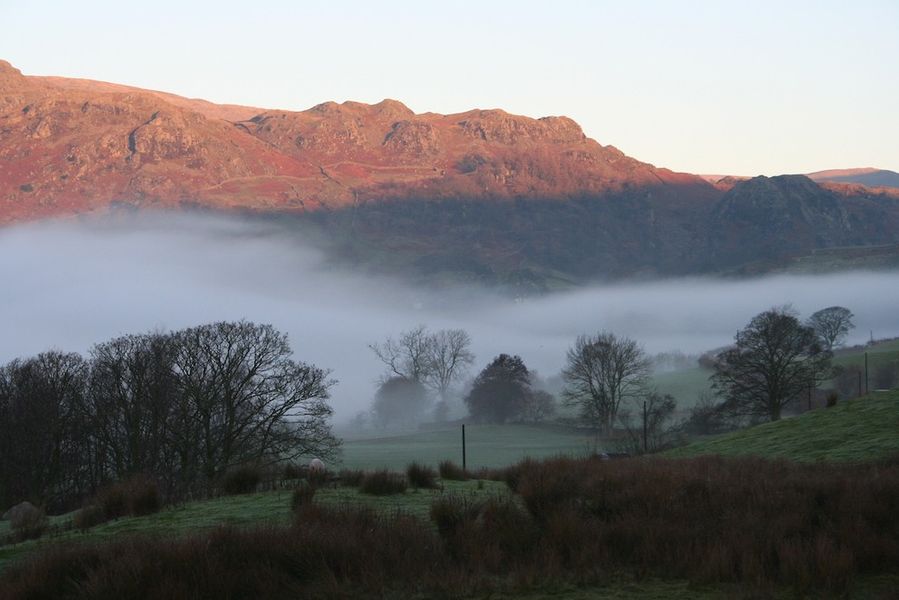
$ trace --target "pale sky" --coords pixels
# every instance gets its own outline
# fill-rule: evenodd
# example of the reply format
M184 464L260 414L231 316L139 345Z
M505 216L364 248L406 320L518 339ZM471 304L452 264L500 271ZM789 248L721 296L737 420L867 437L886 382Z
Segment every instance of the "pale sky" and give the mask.
M376 102L387 97L400 100L417 112L459 112L472 108L499 108L528 116L567 115L578 121L589 136L649 163L695 173L765 175L868 166L899 170L899 0L814 1L608 1L600 0L411 2L396 0L328 2L257 0L250 2L167 0L135 2L0 0L0 56L28 74L80 77L123 83L221 102L300 110L326 100Z

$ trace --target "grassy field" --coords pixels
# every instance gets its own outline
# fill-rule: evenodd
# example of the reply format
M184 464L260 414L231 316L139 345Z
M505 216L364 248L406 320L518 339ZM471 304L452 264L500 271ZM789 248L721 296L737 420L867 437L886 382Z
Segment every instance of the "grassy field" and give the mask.
M513 425L466 425L467 467L471 470L506 466L527 457L538 458L559 455L583 456L594 449L594 440L592 436L575 430L562 427L511 424ZM343 449L343 467L369 469L384 467L399 470L403 469L411 462L415 461L436 466L440 461L448 459L462 465L461 428L456 427L449 429L417 432L412 434L381 437L345 439Z
M667 452L668 456L693 456L705 454L716 454L728 456L755 455L770 458L786 458L799 461L867 461L899 454L899 391L875 393L853 400L842 402L833 408L815 410L802 415L694 442L686 446Z
M837 351L834 356L833 363L840 366L864 366L864 355L867 351L869 362L869 372L882 365L899 359L899 340L889 340L891 341L879 342L865 348L855 348Z
M653 375L653 383L660 393L671 394L677 401L679 411L686 411L693 407L703 393L711 392L711 385L709 378L714 371L701 367ZM856 347L839 350L834 354L833 365L844 367L855 366L864 367L864 352L868 353L869 372L872 377L875 370L882 365L899 360L899 339L875 343L867 347ZM822 388L829 388L831 383L827 382Z
M178 535L216 528L225 525L248 526L271 524L285 525L289 522L292 489L269 492L222 497L169 507L157 513L140 517L124 517L95 527L84 533L70 530L38 540L0 547L0 571L10 562L50 543L100 541L130 534ZM316 501L324 504L368 506L387 514L398 512L414 515L427 520L430 506L433 500L443 494L469 496L474 499L509 494L508 488L502 482L441 481L442 490L408 490L403 494L388 496L373 496L360 493L356 488L326 488L316 491ZM73 513L52 518L52 524L64 527L70 524ZM8 522L0 522L0 526L7 528L0 535L8 531Z
M693 407L698 401L703 393L711 393L711 384L709 378L713 372L709 369L696 367L691 369L655 374L652 379L652 383L661 394L669 394L675 398L679 411L686 411Z

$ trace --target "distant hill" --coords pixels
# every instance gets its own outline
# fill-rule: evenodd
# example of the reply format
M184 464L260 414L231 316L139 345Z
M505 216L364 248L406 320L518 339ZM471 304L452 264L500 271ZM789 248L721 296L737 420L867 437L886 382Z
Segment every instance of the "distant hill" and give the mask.
M893 171L873 168L858 168L852 169L826 170L808 174L809 178L817 182L850 183L858 184L870 187L889 187L899 189L899 173Z
M670 456L691 456L716 454L725 456L754 455L769 458L784 458L800 461L868 461L899 455L899 436L895 435L899 427L899 391L881 392L840 403L832 408L822 408L800 415L699 441L666 453Z

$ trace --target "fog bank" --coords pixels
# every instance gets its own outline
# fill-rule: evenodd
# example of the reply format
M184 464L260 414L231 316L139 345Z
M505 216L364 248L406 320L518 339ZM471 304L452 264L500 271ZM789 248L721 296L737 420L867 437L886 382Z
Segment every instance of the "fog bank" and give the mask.
M567 348L578 334L606 329L638 339L649 353L675 350L696 353L727 344L752 316L774 305L792 304L804 317L821 308L836 304L848 306L856 315L851 342L899 335L899 272L860 272L815 276L775 276L739 281L696 278L597 286L518 302L483 290L467 289L450 293L411 287L399 281L334 270L316 249L256 224L218 217L156 215L106 221L55 222L0 229L0 362L50 349L85 352L93 344L121 334L157 329L170 330L217 320L247 320L269 323L288 333L297 359L331 369L339 384L332 391L338 421L368 406L382 367L366 345L420 324L436 329L461 326L471 334L478 370L499 352L520 354L528 366L548 376L562 368Z

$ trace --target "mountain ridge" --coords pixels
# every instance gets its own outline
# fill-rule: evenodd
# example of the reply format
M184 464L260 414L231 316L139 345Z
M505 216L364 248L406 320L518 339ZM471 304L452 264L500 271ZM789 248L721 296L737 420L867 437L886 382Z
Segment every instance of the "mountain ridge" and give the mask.
M644 163L586 137L578 124L566 117L525 118L497 109L475 109L458 114L414 113L399 101L385 100L376 104L325 102L304 111L256 110L251 107L221 106L159 92L86 80L24 76L7 62L0 69L0 112L2 156L7 164L0 176L1 223L96 210L111 201L132 201L141 205L176 206L184 200L207 207L289 211L337 208L361 201L421 196L490 198L563 197L614 192L631 187L661 187L712 188L700 178Z
M539 287L550 277L574 281L600 277L763 271L827 248L889 246L899 242L899 190L844 181L814 181L805 175L708 179L653 166L587 137L577 122L562 116L535 118L513 115L499 109L474 109L457 114L415 113L399 101L322 103L301 112L215 104L159 92L87 80L28 76L0 60L0 225L57 217L103 213L123 207L141 210L194 208L288 218L291 223L318 230L336 256L371 267L376 256L398 269L423 273L457 273L461 278Z

